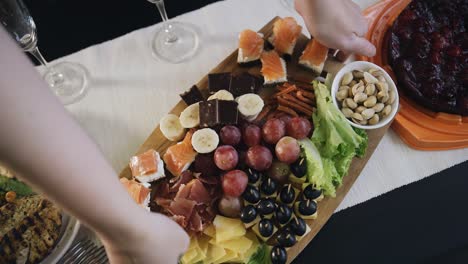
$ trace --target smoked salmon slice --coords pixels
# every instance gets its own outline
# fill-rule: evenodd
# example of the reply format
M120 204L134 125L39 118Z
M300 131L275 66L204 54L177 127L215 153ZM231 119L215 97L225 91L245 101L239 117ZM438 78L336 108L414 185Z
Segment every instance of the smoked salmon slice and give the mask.
M263 51L264 47L264 42L263 35L252 30L246 29L241 32L239 36L239 41L238 60L237 58L238 63L245 63L257 60L259 59Z
M277 52L273 50L274 51L263 52L261 56L261 60L262 64L261 72L264 78L264 84L272 84L282 82L287 82L286 64L284 60L279 56Z
M326 60L328 55L328 48L315 39L311 39L308 43L301 56L299 59L299 64L314 71L316 74L320 75L323 69Z
M184 140L168 148L166 152L163 157L164 162L168 171L174 176L180 176L184 171L188 169L192 162L194 161L197 154L194 150L191 144L191 140L193 132L189 131L185 136Z
M296 20L292 17L287 17L275 21L273 28L273 35L269 38L269 42L273 45L276 51L280 54L285 54L292 55L298 38L302 31L302 27L297 24Z
M148 206L150 201L150 196L151 190L140 183L134 180L129 180L126 178L121 178L120 181L123 185L134 201L139 205L149 210Z

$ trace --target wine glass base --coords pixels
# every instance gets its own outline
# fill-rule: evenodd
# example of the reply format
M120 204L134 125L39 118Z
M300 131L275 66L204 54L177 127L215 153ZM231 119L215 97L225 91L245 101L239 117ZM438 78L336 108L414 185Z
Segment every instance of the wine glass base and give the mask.
M44 72L43 76L45 80L49 85L50 88L59 99L65 105L71 104L81 99L86 93L88 89L88 74L86 69L81 65L76 63L68 62L61 62L51 66L51 67L48 71Z
M193 57L196 53L199 47L199 38L196 30L193 25L186 23L169 21L170 33L166 32L166 25L163 24L161 28L157 31L152 40L151 43L152 52L155 57L161 60L175 64L183 62ZM171 36L175 36L175 39L171 39Z

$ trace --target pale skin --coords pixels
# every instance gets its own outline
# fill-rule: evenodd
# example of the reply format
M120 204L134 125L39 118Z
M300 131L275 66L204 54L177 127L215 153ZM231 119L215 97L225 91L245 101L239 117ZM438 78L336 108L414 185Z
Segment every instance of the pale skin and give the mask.
M174 222L163 215L147 212L133 202L117 179L117 175L92 141L73 119L50 91L37 72L1 26L0 28L0 123L1 127L0 146L0 161L17 172L21 178L95 231L105 244L111 263L177 263L178 258L187 248L189 241L188 235ZM367 31L367 24L363 18L358 7L349 0L296 0L296 8L303 17L308 29L313 36L329 47L368 56L375 55L375 47L362 37Z
M370 57L374 56L376 52L375 46L366 39L364 37L368 30L368 23L364 18L358 5L350 0L295 0L295 8L302 17L305 23L307 28L313 37L329 48L338 49L346 53L354 53Z
M49 89L23 53L10 38L4 28L0 26L0 121L1 125L0 148L0 161L18 173L22 179L94 230L105 243L107 253L112 263L177 263L178 257L186 250L189 240L188 235L175 222L160 214L150 213L137 205L130 197L120 183L115 172L92 141L73 119Z

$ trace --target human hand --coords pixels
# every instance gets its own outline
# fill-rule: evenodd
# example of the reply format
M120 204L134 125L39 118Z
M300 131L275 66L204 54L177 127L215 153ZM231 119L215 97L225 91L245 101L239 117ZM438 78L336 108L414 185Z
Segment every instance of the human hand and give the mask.
M374 56L376 52L375 46L363 37L368 31L368 26L367 22L361 13L359 6L350 0L295 0L295 5L296 9L303 18L308 29L312 36L329 48L338 49L347 53L355 53L370 57Z
M127 264L152 263L157 264L161 263L166 264L177 264L179 258L187 249L189 242L189 238L186 232L174 221L163 215L155 213L143 212L146 213L139 217L135 216L132 230L126 235L121 236L117 239L107 240L101 236L103 242L109 259L112 264Z

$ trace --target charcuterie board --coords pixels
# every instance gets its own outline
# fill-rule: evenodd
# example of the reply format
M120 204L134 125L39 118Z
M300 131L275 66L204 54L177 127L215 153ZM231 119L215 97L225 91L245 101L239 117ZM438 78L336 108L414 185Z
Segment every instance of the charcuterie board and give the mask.
M327 197L318 203L318 215L316 219L306 221L312 230L295 245L288 249L288 263L292 262L297 256L317 234L333 213L341 202L361 172L389 127L388 125L379 129L371 130L367 131L369 139L367 151L362 158L354 158L350 166L348 173L344 178L342 184L337 190L336 197L331 198ZM300 34L295 51L288 62L287 70L289 79L304 83L309 83L317 77L310 71L301 67L297 64L298 58L309 40L306 36ZM229 72L236 74L243 72L247 72L253 75L260 76L261 65L255 65L247 67L241 66L237 62L238 52L236 50L209 73L216 73ZM167 148L175 144L176 142L169 141L162 133L158 125L155 129L139 149L137 155L150 149L154 149L162 155L166 152ZM324 70L332 74L341 68L342 64L330 57L325 64ZM267 24L260 31L267 39L272 33L273 23L280 18L276 17ZM208 75L206 75L195 85L206 95L208 92ZM187 106L184 101L180 101L170 112L178 116ZM126 166L120 174L120 177L131 178L132 174L130 167ZM263 89L274 89L267 87Z

